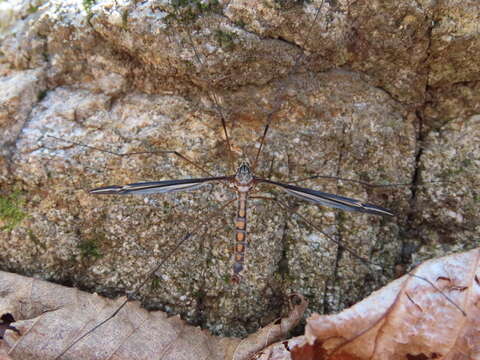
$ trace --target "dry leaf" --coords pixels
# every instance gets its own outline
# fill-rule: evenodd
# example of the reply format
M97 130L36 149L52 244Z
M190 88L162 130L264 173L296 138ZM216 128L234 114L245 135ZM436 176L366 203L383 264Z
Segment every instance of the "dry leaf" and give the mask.
M13 360L8 354L8 347L4 342L0 340L0 360Z
M414 276L405 275L351 308L337 315L322 316L317 314L308 319L306 335L266 346L285 336L288 330L297 324L307 304L302 300L287 317L264 328L244 340L215 337L197 328L188 326L177 317L168 317L162 312L149 312L139 308L137 303L130 303L116 317L79 343L66 354L65 359L195 359L263 359L278 360L335 359L339 360L384 359L480 359L480 248L468 252L426 262L413 272ZM73 289L8 273L0 273L0 290L3 296L0 305L1 314L28 319L5 325L5 341L12 359L50 359L56 356L74 339L113 312L121 300L113 301ZM13 326L20 331L21 336L9 329Z
M79 342L64 355L61 359L107 359L111 360L132 359L210 359L232 359L239 360L246 359L259 350L283 337L290 329L298 324L306 307L306 302L302 299L299 305L295 305L289 316L260 330L246 339L223 338L213 336L200 328L186 325L178 316L170 317L160 311L149 312L139 307L137 302L130 302L112 319ZM14 274L0 272L0 315L10 314L14 319L26 319L7 325L16 328L19 332L6 329L2 346L7 347L9 356L13 359L54 359L73 341L114 312L123 299L111 300L70 288Z
M300 300L298 305L294 307L289 316L273 323L259 330L242 341L235 352L233 360L244 359L249 359L258 352L275 342L285 338L289 331L298 324L300 319L302 319L308 304L301 296L297 295L296 296ZM255 351L251 352L253 348Z
M275 344L259 353L257 359L268 360L321 360L325 359L336 360L393 360L398 359L409 360L446 359L465 360L480 360L480 249L475 249L468 252L456 254L426 262L413 271L414 276L406 275L371 295L367 299L336 315L313 315L307 320L306 335Z

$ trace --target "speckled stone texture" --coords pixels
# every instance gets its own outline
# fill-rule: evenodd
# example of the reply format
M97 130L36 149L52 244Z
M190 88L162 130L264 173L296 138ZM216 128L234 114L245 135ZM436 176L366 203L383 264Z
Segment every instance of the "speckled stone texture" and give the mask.
M222 335L244 336L286 312L288 294L301 292L310 302L309 311L330 313L357 302L371 291L426 258L477 246L479 227L480 86L480 3L476 1L244 1L63 1L9 1L0 3L0 197L16 192L24 202L10 205L22 207L27 216L10 231L0 231L0 268L114 296L131 292L155 264L189 233L196 230L136 296L149 308L161 309ZM360 199L392 209L398 215L391 219L342 212L305 203L264 185L255 196L277 196L290 210L271 200L249 199L248 248L244 281L238 286L230 284L235 206L218 209L235 195L228 186L212 185L193 192L141 197L94 197L85 190L100 186L145 181L209 176L175 155L153 154L122 157L99 151L95 147L114 152L176 150L217 176L234 172L226 146L220 112L224 116L230 136L235 166L247 157L252 163L269 114L272 123L255 174L279 181L291 181L318 174L349 178L377 184L403 183L407 185L371 188L354 182L315 179L297 185ZM365 265L337 242L384 269ZM293 214L294 210L316 225L314 229Z

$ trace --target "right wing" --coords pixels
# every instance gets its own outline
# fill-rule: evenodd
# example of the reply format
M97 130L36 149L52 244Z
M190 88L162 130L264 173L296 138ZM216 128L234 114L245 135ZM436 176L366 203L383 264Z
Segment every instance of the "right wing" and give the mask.
M307 201L333 208L343 209L341 210L367 213L377 215L390 216L394 216L393 212L388 209L375 205L363 202L355 199L315 190L278 182L266 179L258 179L257 177L256 181L275 185L281 187L283 190L292 195Z

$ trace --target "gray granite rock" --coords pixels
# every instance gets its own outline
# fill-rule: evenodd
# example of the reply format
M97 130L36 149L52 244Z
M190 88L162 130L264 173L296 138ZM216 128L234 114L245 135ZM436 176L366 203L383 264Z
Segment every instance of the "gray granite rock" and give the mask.
M147 307L162 309L223 335L246 335L285 312L289 293L296 292L307 296L310 311L332 312L353 304L374 289L424 258L478 246L479 172L478 10L475 2L455 2L448 6L430 1L393 2L348 1L324 2L315 20L321 2L273 1L191 1L186 2L148 1L142 3L110 1L82 2L49 1L42 3L21 2L0 8L1 28L0 120L2 223L8 222L8 209L21 208L26 216L13 228L0 232L0 267L112 296L132 292L187 233L191 236L134 297L142 300ZM255 174L281 181L293 181L318 174L353 179L376 184L407 183L403 186L368 187L358 183L321 179L302 181L298 185L360 199L392 209L398 215L390 219L336 211L295 200L281 191L260 185L256 196L276 196L289 210L272 200L250 199L248 218L249 245L244 280L238 287L230 283L236 205L220 208L236 194L221 183L190 192L138 197L99 197L88 194L86 190L103 185L230 174L243 158L253 163L269 113L271 123ZM173 154L118 156L111 153L175 150L207 169L208 174ZM227 148L220 115L225 118L233 154ZM344 247L382 268L364 264ZM297 212L315 226L308 225L293 212Z

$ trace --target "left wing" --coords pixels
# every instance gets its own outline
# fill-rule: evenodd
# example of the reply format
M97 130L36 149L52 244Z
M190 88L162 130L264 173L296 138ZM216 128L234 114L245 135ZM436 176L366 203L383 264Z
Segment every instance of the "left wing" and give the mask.
M230 177L225 176L221 177L202 178L194 179L167 180L161 181L134 183L122 186L118 185L113 185L90 190L89 193L98 195L109 194L117 194L121 195L128 194L135 194L142 195L146 194L163 193L194 190L209 182L225 180L229 179Z
M362 202L358 200L333 194L323 192L287 184L277 182L265 179L254 179L258 182L262 182L272 184L282 188L283 190L292 195L307 201L334 208L337 208L348 211L353 211L367 213L376 215L393 216L395 215L388 209L371 204Z

